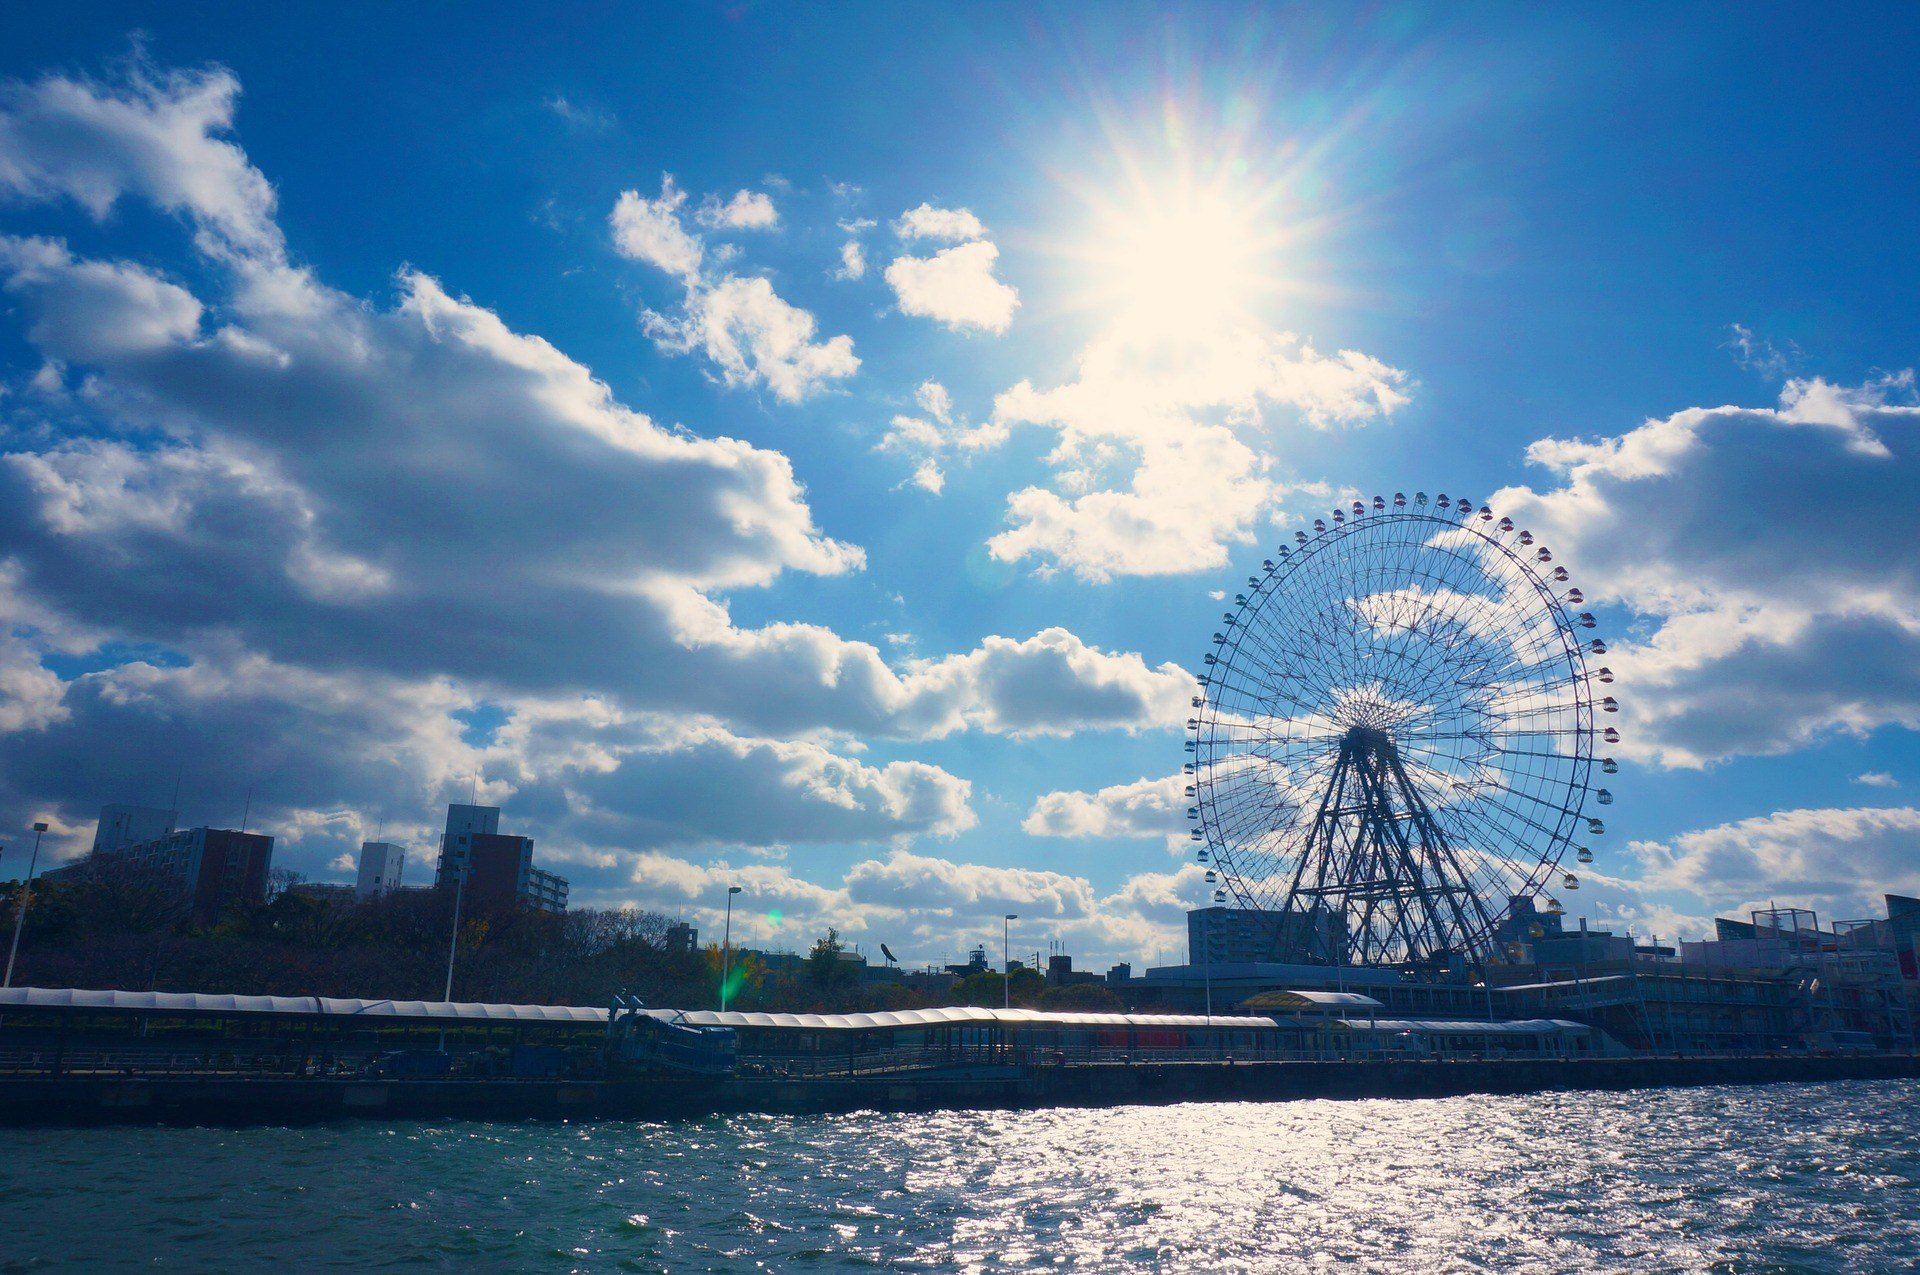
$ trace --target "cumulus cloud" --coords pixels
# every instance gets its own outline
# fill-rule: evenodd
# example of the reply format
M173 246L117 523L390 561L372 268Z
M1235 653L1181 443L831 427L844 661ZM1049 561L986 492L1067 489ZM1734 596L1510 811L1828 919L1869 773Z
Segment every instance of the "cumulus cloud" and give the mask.
M224 134L230 131L240 90L238 80L222 68L164 73L139 63L122 82L111 86L84 79L51 74L31 83L10 82L0 88L0 189L28 199L72 198L101 220L128 194L190 219L207 251L277 259L283 250L282 234L274 221L275 193L266 179Z
M1772 905L1812 907L1828 922L1880 914L1882 892L1920 894L1920 809L1868 808L1787 810L1688 833L1665 841L1637 841L1628 848L1640 861L1647 887L1685 891L1706 901L1714 913L1744 918L1748 910Z
M1253 541L1257 523L1276 514L1286 496L1297 490L1320 495L1325 488L1292 485L1275 476L1272 456L1260 449L1270 413L1287 411L1315 428L1355 425L1389 415L1407 402L1406 374L1356 350L1325 355L1293 335L1242 327L1181 338L1114 328L1083 349L1074 380L1046 390L1024 380L997 396L991 422L1004 431L1028 423L1057 431L1058 440L1048 459L1055 468L1053 487L1031 486L1008 496L1009 529L988 541L992 555L1008 562L1035 558L1045 570L1065 569L1088 580L1218 569L1232 546Z
M846 281L858 280L864 277L867 269L867 264L861 244L854 240L849 240L842 244L840 255L840 266L833 272L832 277Z
M723 911L712 904L731 884L743 887L731 916L735 940L801 951L829 924L837 927L845 939L873 948L884 941L908 963L955 960L976 943L998 951L1005 913L1018 914L1011 930L1014 952L1030 951L1043 938L1065 942L1076 955L1100 958L1155 953L1176 957L1184 950L1185 911L1204 890L1198 869L1134 876L1104 896L1084 878L1051 870L990 867L895 849L885 857L857 861L837 888L816 884L777 862L696 862L665 851L647 851L635 856L616 891L626 901L690 917L707 929L722 924Z
M685 229L678 213L688 198L669 175L663 175L660 196L649 199L632 190L621 193L609 218L616 247L624 256L651 264L691 285L698 279L705 255L703 242Z
M485 795L510 794L560 827L575 795L613 830L636 817L632 793L691 753L767 802L767 826L669 829L677 844L770 837L775 822L852 840L952 834L970 820L964 781L916 762L860 763L820 741L835 736L931 737L968 729L1038 736L1091 728L1150 729L1177 720L1186 674L1049 629L1025 640L991 637L971 651L890 665L875 648L810 624L735 625L714 591L760 587L790 572L833 575L860 569L862 552L821 532L787 458L770 450L661 423L623 403L582 364L429 276L401 271L391 305L342 294L286 258L267 181L225 140L235 86L210 74L139 78L116 89L62 78L8 87L0 121L0 178L18 200L76 200L95 216L137 197L181 215L194 235L194 287L146 262L86 259L54 239L0 240L0 283L37 358L80 379L65 432L8 434L0 448L0 600L14 620L0 644L0 726L9 806L61 807L64 826L182 752L235 776L270 766L290 826L364 835L342 805L413 805L454 795L477 761L453 717L483 699L508 706L515 722L483 761ZM697 320L702 349L766 378L803 377L809 331L752 280L702 280L689 294L727 299ZM699 270L701 255L675 237L684 196L667 180L657 200L623 200L629 248L673 274ZM555 705L598 705L605 722L570 736L551 726ZM39 658L55 644L105 668L63 681ZM697 735L641 730L645 713L704 722ZM103 768L101 749L143 739L119 769ZM584 822L566 836L593 846ZM788 336L756 337L759 320Z
M1883 771L1868 771L1854 777L1852 782L1860 785L1883 788L1894 788L1899 786L1899 781L1891 773Z
M732 388L765 386L782 402L799 402L854 374L859 366L851 337L843 334L816 342L817 322L812 314L783 300L765 278L702 270L707 257L703 240L686 229L680 213L688 197L665 174L660 197L646 200L633 191L623 192L610 216L616 248L625 256L652 264L681 280L686 289L679 305L671 314L646 308L641 315L642 328L662 349L675 353L702 353L719 368L721 381ZM766 194L741 190L724 203L711 196L695 214L700 223L716 229L768 229L778 224L777 212Z
M982 222L970 210L938 208L924 202L919 206L904 213L893 223L894 234L903 240L930 239L954 242L980 240L987 236Z
M767 230L779 226L779 216L770 196L764 193L741 189L724 202L712 194L705 198L695 217L701 225L718 230Z
M1903 371L1848 388L1817 379L1788 381L1776 408L1694 408L1597 441L1541 440L1528 454L1563 480L1557 489L1509 488L1491 501L1542 538L1576 570L1589 596L1623 605L1649 620L1648 636L1618 645L1609 661L1622 682L1624 752L1671 766L1700 766L1738 754L1788 752L1838 732L1861 736L1887 725L1920 726L1920 507L1910 498L1920 475L1912 374ZM1849 516L1852 510L1872 510L1868 521Z
M953 330L971 329L999 334L1007 331L1019 302L1018 291L994 276L998 247L984 240L964 243L941 250L930 257L900 256L888 264L884 276L904 314L935 319Z
M1190 779L1180 774L1159 779L1143 778L1133 782L1106 787L1094 792L1059 790L1040 795L1021 824L1024 831L1036 836L1063 838L1162 838L1171 854L1185 853L1188 841L1184 809L1192 802L1183 795Z
M937 381L926 380L915 391L915 402L923 415L895 414L875 449L879 451L903 453L919 460L911 482L937 495L944 488L943 456L961 455L995 447L1007 440L1010 431L1003 425L991 421L977 426L956 417L949 391Z
M814 316L781 300L767 279L728 275L715 283L690 289L678 318L647 311L643 317L643 328L663 347L682 352L701 350L720 370L723 381L730 386L766 385L781 401L798 402L815 394L833 381L852 376L859 367L851 337L842 334L817 343Z

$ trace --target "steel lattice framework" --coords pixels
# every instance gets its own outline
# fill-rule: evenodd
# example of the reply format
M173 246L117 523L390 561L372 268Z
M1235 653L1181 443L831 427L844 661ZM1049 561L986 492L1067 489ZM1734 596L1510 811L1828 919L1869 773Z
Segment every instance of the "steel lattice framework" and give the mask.
M1617 769L1595 746L1619 740L1616 728L1595 725L1618 706L1592 687L1613 677L1588 659L1606 653L1580 592L1532 535L1470 501L1420 495L1353 501L1265 561L1215 635L1189 725L1189 818L1218 901L1270 914L1271 960L1429 966L1498 959L1496 934L1514 896L1544 896L1548 912L1561 910L1549 888L1578 889L1577 877L1559 867L1568 850L1590 863L1586 839L1605 831L1583 808L1589 798L1611 804L1608 790L1589 791L1593 772Z

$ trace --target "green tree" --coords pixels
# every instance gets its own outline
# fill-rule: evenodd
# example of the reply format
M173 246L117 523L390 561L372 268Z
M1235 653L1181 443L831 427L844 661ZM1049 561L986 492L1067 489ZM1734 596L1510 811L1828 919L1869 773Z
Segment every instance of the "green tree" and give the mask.
M1008 1002L1017 1007L1033 1007L1045 991L1044 977L1032 969L1023 968L1013 971L1010 983L998 971L988 970L969 975L956 985L952 993L952 1003L990 1008L997 1008Z
M1095 983L1081 983L1066 986L1047 988L1038 998L1037 1007L1046 1010L1066 1012L1122 1012L1125 1007L1121 998L1109 988Z
M853 962L844 958L844 947L836 928L830 926L826 934L815 942L806 959L807 982L819 992L830 994L850 989L858 981L858 972Z

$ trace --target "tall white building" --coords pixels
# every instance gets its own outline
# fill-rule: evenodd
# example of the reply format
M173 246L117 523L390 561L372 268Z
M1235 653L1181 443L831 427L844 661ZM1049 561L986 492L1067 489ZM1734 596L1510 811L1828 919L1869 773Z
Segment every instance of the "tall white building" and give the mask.
M392 843L377 841L365 841L360 854L355 892L357 899L364 900L381 896L401 888L406 853L403 848Z
M176 830L178 814L173 810L122 804L109 804L102 807L92 848L95 855L129 846L155 841L168 836Z
M436 885L445 884L465 872L470 862L472 838L477 835L498 835L500 808L487 806L451 804L448 809L446 829L442 839L440 858L436 876Z

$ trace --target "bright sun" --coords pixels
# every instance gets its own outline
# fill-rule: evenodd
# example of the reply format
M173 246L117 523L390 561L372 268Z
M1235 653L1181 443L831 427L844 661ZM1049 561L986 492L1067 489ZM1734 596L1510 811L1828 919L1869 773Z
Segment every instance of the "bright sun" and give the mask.
M1279 235L1263 223L1257 203L1219 185L1176 181L1136 190L1127 205L1104 209L1098 215L1087 254L1099 307L1138 332L1199 335L1243 319L1272 286Z

